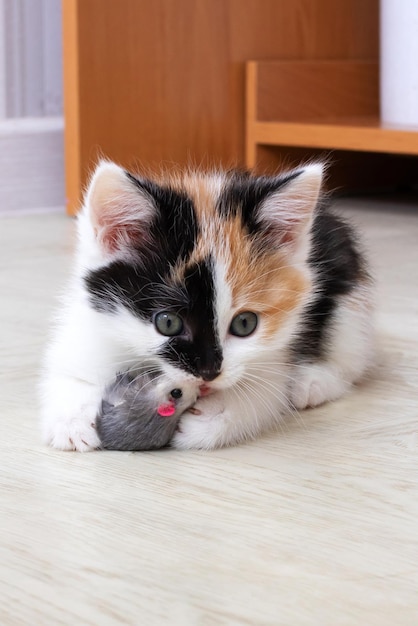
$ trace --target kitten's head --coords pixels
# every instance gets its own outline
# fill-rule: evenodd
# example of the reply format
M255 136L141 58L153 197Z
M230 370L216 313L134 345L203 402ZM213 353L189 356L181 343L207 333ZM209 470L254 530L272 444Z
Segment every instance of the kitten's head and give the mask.
M111 162L98 165L86 196L85 207L80 217L80 265L83 269L83 280L92 306L103 315L110 332L141 360L155 362L180 385L190 383L213 389L230 387L265 362L271 364L289 343L297 327L302 310L311 295L311 273L307 262L310 246L310 229L321 186L322 165L310 165L277 177L258 177L239 172L205 174L192 172L156 182L132 175Z

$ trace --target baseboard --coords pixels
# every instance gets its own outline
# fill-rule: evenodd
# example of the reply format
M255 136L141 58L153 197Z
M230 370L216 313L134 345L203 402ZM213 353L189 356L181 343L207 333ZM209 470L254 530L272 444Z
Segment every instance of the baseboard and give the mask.
M62 117L46 117L44 118L24 118L6 119L0 121L0 215L32 212L34 210L46 210L60 206L65 207L64 174L64 147L63 130L64 126Z

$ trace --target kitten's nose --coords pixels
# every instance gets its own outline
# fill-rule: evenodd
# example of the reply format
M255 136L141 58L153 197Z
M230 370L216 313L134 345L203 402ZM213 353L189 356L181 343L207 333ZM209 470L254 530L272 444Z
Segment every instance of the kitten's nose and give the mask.
M195 364L195 370L197 375L203 379L203 381L208 382L212 381L220 375L222 366L222 353L217 349L206 349L206 351L202 350L200 354L196 357Z
M208 368L209 369L203 369L199 370L200 377L206 382L208 382L212 381L220 375L220 371L221 370Z

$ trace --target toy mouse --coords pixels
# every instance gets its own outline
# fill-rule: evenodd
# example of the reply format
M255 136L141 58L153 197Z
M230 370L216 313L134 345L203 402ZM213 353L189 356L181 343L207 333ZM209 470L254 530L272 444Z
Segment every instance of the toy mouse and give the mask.
M182 413L194 404L197 394L187 393L179 388L172 388L172 384L163 379L161 372L153 373L143 371L135 375L128 373L118 374L113 382L106 387L96 420L96 428L103 448L115 450L129 450L134 451L158 449L167 445L172 437Z

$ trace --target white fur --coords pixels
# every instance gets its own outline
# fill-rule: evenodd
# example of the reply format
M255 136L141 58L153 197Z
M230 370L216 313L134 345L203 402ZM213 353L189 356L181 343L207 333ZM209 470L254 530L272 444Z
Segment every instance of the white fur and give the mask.
M362 376L373 364L375 352L373 318L373 302L370 288L360 285L348 296L342 297L334 318L329 343L330 347L328 358L324 361L308 365L295 366L294 379L290 392L290 398L295 407L300 409L317 406L327 401L336 399L345 393L353 383L357 382Z
M223 345L223 367L221 375L211 383L212 394L198 399L194 411L185 413L172 443L179 448L210 448L237 443L250 438L277 425L291 403L298 408L318 404L341 395L367 368L372 350L369 302L369 293L361 288L343 300L338 310L333 329L333 347L328 360L320 364L298 367L290 365L287 352L289 341L298 329L303 301L274 338L262 343L263 319L255 334L244 339L227 334L233 314L232 298L225 280L228 258L226 252L224 257L218 255L215 271L216 303L218 329ZM91 203L99 179L110 174L112 184L124 175L121 169L109 163L102 163L94 175L83 209L78 219L79 242L74 270L45 360L42 384L42 425L44 441L56 448L86 451L98 447L99 441L94 427L97 409L105 386L120 372L145 361L162 368L168 381L194 395L203 381L176 368L155 355L163 340L151 324L141 321L121 306L117 314L95 311L90 305L82 279L87 269L94 269L108 262L110 252L103 244L97 207L92 211ZM143 210L144 221L149 218L150 206L143 198L139 209L133 195L124 187L124 211ZM320 182L320 170L312 165L306 176L316 203ZM271 214L274 210L273 204L264 203L263 212ZM301 195L300 183L293 191L295 199ZM113 255L123 254L123 250L113 250ZM310 221L310 216L304 215L302 221Z

